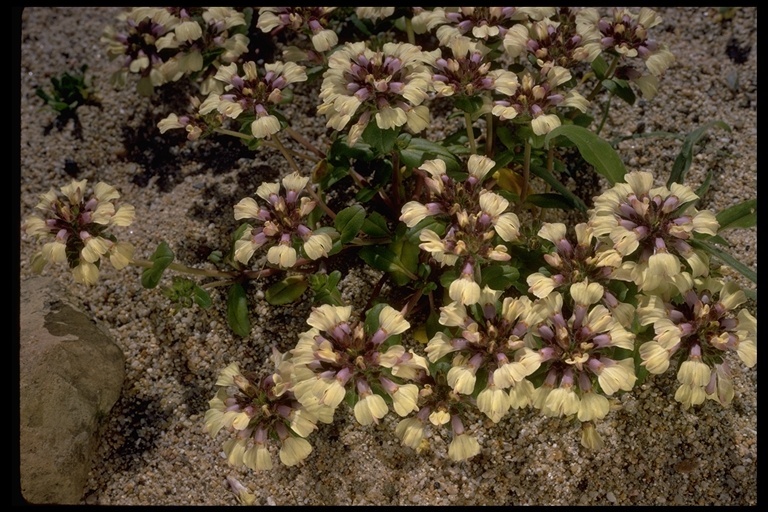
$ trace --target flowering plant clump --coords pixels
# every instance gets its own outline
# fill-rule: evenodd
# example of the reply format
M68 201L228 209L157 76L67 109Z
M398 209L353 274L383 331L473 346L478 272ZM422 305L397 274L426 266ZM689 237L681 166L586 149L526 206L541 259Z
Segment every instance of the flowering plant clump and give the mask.
M45 242L32 264L39 272L46 262L67 262L77 282L95 284L103 256L118 270L138 265L144 287L157 287L167 269L196 278L175 278L167 297L184 307L211 307L210 288L227 286L227 318L235 339L252 331L245 284L268 275L277 279L263 295L274 308L309 297L312 302L306 329L288 346L273 347L272 369L248 368L236 360L221 371L205 419L205 430L215 437L226 431L223 449L230 465L271 470L275 441L282 464L296 465L312 455L311 432L347 413L363 427L377 424L393 410L399 419L394 434L404 446L421 453L428 443L427 429L451 428L447 456L456 462L472 458L484 449L469 426L479 414L496 423L515 420L514 411L529 407L546 416L578 422L583 447L598 450L603 444L596 427L611 412L611 397L631 391L650 376L674 371L680 384L673 398L689 409L709 398L727 406L733 399L731 351L748 367L756 365L756 317L746 304L757 292L738 286L727 266L756 283L756 274L720 248L723 229L755 226L753 201L714 213L701 201L705 190L683 184L691 159L677 160L666 181L646 171L628 172L613 146L599 136L613 97L633 105L637 94L651 100L675 56L651 34L662 18L651 9L539 8L230 8L146 8L130 9L104 37L111 56L121 62L117 82L135 81L143 95L183 77L199 87L186 112L169 114L156 125L161 133L183 129L191 142L219 135L237 137L254 151L276 151L286 159L277 180L261 183L251 198L245 191L230 213L240 223L215 270L175 264L173 251L162 241L150 259L140 258L110 230L134 222L134 208L116 204L118 190L100 181L88 197L84 179L43 195L36 214L24 220L24 232ZM320 147L301 134L284 110L298 85L316 93L316 113L325 119L327 141ZM338 287L342 274L332 264L341 253L380 276L366 305L344 302ZM610 186L593 197L579 197L557 176L569 158L581 158ZM283 60L253 61L248 45L254 30L275 37ZM436 115L435 100L447 102L460 127L438 141L427 138ZM242 503L254 502L242 484L231 478L230 485ZM283 138L289 137L307 152L289 149ZM381 32L354 40L354 29L370 34L371 27Z

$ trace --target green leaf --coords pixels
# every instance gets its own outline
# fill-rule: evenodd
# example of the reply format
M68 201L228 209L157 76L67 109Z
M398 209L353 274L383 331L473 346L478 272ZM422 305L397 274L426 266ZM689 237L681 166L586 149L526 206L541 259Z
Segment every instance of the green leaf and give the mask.
M336 270L328 274L315 274L309 275L309 282L314 294L314 302L320 304L328 304L336 306L342 306L344 305L338 285L341 279L341 272Z
M336 229L340 234L340 240L343 245L355 237L362 227L365 220L366 212L363 206L356 204L339 211L334 220L334 225Z
M461 95L454 98L454 103L455 107L461 110L466 113L473 114L479 110L482 106L483 100L481 96L465 96Z
M250 331L250 322L248 316L248 311L246 293L244 287L239 283L235 283L229 288L227 302L227 318L230 328L237 334L244 337L249 335Z
M576 208L583 212L587 212L587 207L581 199L575 195L564 185L544 167L531 165L531 173L545 180L552 188L563 196L565 200L571 203L572 207Z
M680 152L676 158L671 172L669 178L666 183L666 187L670 187L672 183L683 183L687 172L692 164L693 156L693 149L696 144L711 127L719 127L731 132L731 127L722 121L716 120L705 124L689 133L684 140Z
M388 304L384 303L378 303L365 312L365 319L364 324L365 330L368 335L372 335L378 330L380 326L380 322L379 317L381 310Z
M603 57L600 55L591 62L591 67L595 74L598 79L603 80L605 77L609 66Z
M624 80L614 78L603 80L602 83L603 87L630 105L634 104L636 97L634 93L627 82Z
M391 249L379 246L366 246L360 250L359 255L367 264L376 269L389 272L397 284L401 286L405 284L410 280L415 280L419 277L414 273L416 269L414 264L414 271L412 271L401 261L400 256Z
M757 284L757 274L756 272L739 261L731 255L718 247L703 240L689 239L688 242L695 248L703 249L718 260L734 269L756 284Z
M549 193L544 193L540 194L532 194L526 197L526 202L544 208L555 208L568 211L574 209L574 206L570 200L559 194Z
M695 193L700 199L694 204L698 205L701 201L701 198L706 194L709 188L711 181L713 177L713 173L712 170L709 170L703 182L697 189Z
M287 277L271 286L266 290L265 295L267 302L272 305L284 305L295 301L305 292L309 285L309 283L303 275L295 275Z
M360 229L367 235L374 238L388 237L392 234L388 227L386 218L378 212L371 212L365 219Z
M390 153L397 139L398 131L394 129L381 130L378 126L375 121L369 122L362 134L361 139L367 143L381 155L386 155Z
M562 136L575 143L582 157L595 168L595 171L605 177L612 185L623 180L626 170L624 165L618 154L609 143L588 129L574 125L561 125L547 134L544 142L546 147L555 137Z
M324 172L319 181L320 189L326 190L339 181L348 176L350 170L349 166L340 165L338 166L327 164L325 167Z
M720 226L718 232L734 228L750 228L756 226L756 199L751 199L737 204L726 209L717 214L716 218Z
M377 187L367 187L369 188L364 188L358 191L355 196L355 200L362 203L366 203L372 199L378 194L379 188Z
M426 160L434 159L438 158L444 161L446 165L446 172L450 173L459 172L462 168L462 164L453 153L443 146L437 143L418 137L413 137L406 148L400 151L401 159L402 163L411 168L419 167Z
M193 299L196 304L200 307L204 309L211 307L212 303L211 297L206 290L195 284L193 292Z
M153 261L153 267L146 269L142 272L141 281L143 288L155 288L159 283L164 271L172 262L174 258L174 254L166 242L161 242L156 249L150 259Z
M505 290L519 278L519 272L517 268L507 265L491 265L482 269L481 288L487 286L495 290Z

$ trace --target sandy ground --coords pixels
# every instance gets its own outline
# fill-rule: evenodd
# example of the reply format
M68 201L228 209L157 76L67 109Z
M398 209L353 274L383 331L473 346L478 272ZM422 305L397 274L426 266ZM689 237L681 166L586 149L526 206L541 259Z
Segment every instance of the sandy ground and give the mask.
M273 343L283 350L293 347L297 333L306 329L307 304L269 308L258 284L252 289L254 330L246 339L238 338L228 330L222 308L173 312L160 292L141 289L138 268L118 272L106 266L98 285L88 289L75 285L62 269L46 269L82 299L85 310L107 325L128 360L123 395L111 413L82 503L105 505L235 505L224 479L234 475L256 495L256 504L345 505L356 504L513 505L753 505L757 503L757 372L734 360L736 397L728 410L711 401L686 412L674 400L675 376L659 376L615 400L613 412L597 427L607 446L596 454L580 447L578 426L542 417L535 410L510 415L497 426L479 417L467 427L479 435L483 453L467 462L453 463L446 458L447 440L434 433L427 452L418 456L394 437L394 414L377 426L362 428L340 410L333 425L323 425L310 439L315 449L301 467L278 466L262 474L230 468L221 454L222 432L215 440L202 431L202 422L218 371L234 360L246 368L263 364ZM278 155L266 151L252 154L228 140L185 146L183 139L160 135L154 125L172 110L169 97L140 98L132 88L115 92L107 81L114 67L98 37L122 9L111 7L30 7L21 12L20 216L29 215L41 194L74 178L113 183L136 210L138 220L124 236L147 258L162 239L169 243L180 262L196 265L213 249L222 248L236 225L230 208L264 181L271 181L288 171ZM717 23L708 8L664 8L656 37L667 43L678 58L662 81L658 97L630 108L616 104L606 127L607 138L640 132L667 131L686 133L711 120L724 120L733 130L712 130L697 148L688 183L696 187L711 170L714 178L705 205L717 211L757 195L757 9L740 7L730 22ZM59 124L34 93L35 86L48 86L50 77L85 64L94 78L101 105L78 108L80 126ZM666 178L681 144L677 139L624 140L618 147L629 170L644 169ZM309 95L299 94L289 116L309 139L323 141L323 121L303 114L315 108ZM756 228L727 232L734 255L756 270ZM345 299L363 305L375 276L352 271L341 283ZM23 234L20 241L20 279L29 276L28 259L37 245ZM751 49L743 63L733 62L726 53L730 41Z

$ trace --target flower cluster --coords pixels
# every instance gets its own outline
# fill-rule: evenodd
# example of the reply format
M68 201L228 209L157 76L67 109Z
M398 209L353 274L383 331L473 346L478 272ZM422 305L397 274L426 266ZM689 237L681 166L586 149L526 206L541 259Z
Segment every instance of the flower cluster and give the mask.
M652 340L640 345L639 351L643 366L652 374L664 373L670 367L670 360L674 357L678 360L677 377L680 384L675 397L686 409L702 403L706 398L715 400L724 405L729 405L734 395L730 368L725 359L726 352L735 351L746 366L753 367L756 363L756 319L747 309L740 309L737 314L735 309L746 301L745 293L734 282L711 278L692 278L686 273L687 288L677 300L664 301L657 295L647 296L638 311L640 322L645 325L652 324L655 335Z
M636 14L625 8L614 8L612 20L601 16L597 9L587 8L580 10L577 14L577 31L586 40L599 40L603 49L614 56L617 77L628 80L636 84L646 98L651 98L656 94L660 77L674 61L674 56L665 45L649 37L648 30L660 24L663 20L654 10L644 7ZM648 73L635 67L632 60L638 58L642 60Z
M618 279L632 280L644 292L667 296L676 293L686 282L681 280L683 268L680 258L687 263L692 277L705 276L709 273L709 259L705 252L693 248L688 242L696 233L716 235L719 225L714 214L707 210L700 211L693 205L699 198L688 186L674 183L668 188L664 186L654 187L654 177L650 172L635 171L625 175L625 183L619 183L596 198L589 222L596 237L609 236L615 249L625 258L621 268L621 275L613 275Z
M335 31L327 27L329 23L329 17L336 8L332 7L261 7L259 11L257 26L262 32L274 35L281 31L290 31L297 35L301 34L310 38L312 43L312 55L305 54L301 60L318 60L319 56L333 48L338 44L338 37ZM294 50L289 52L294 54L298 47Z
M567 237L567 226L562 223L544 223L537 234L552 244L553 252L543 254L543 258L550 267L546 274L540 271L529 274L526 279L530 293L539 298L544 298L554 290L566 293L573 284L585 282L600 284L603 288L602 302L623 325L630 325L635 310L631 304L620 302L608 286L613 281L616 270L621 267L623 260L621 254L596 238L592 227L585 223L579 223L574 227L575 239Z
M269 450L269 439L278 438L281 446L279 453L280 461L289 467L298 464L311 453L312 447L305 438L315 430L317 422L330 423L333 412L318 403L298 402L287 384L291 379L292 364L285 354L273 349L274 372L264 378L241 372L238 363L232 363L221 372L215 385L220 387L215 397L209 401L209 408L205 415L205 430L214 438L222 428L234 435L222 445L229 464L236 467L244 465L254 470L268 470L272 468L272 457Z
M48 263L67 262L77 283L94 284L98 281L101 258L105 255L116 269L122 269L130 263L134 250L131 244L117 241L109 228L130 226L135 216L134 207L126 203L117 208L115 202L121 195L115 188L103 182L95 183L91 195L86 195L87 180L75 181L62 187L59 195L53 188L41 196L36 208L40 213L26 218L23 225L26 234L41 239L54 239L45 243L41 251L34 256L32 264L38 273Z
M552 67L557 66L568 69L575 68L580 62L590 63L602 52L602 46L596 36L590 39L577 32L577 25L576 14L571 8L566 7L560 9L556 15L538 20L513 25L504 36L503 45L506 52L510 57L517 58L524 55L530 55L536 59L536 64L544 75Z
M256 63L251 60L242 64L242 76L239 73L237 64L233 63L219 68L214 77L223 87L222 94L212 93L202 102L193 101L199 112L191 117L171 114L157 124L162 132L175 128L184 128L197 138L200 133L210 130L220 124L220 118L216 118L216 124L206 119L213 111L244 124L250 123L250 131L255 138L262 139L269 138L281 130L281 122L275 114L275 107L284 102L284 89L291 84L307 80L304 67L291 62L284 63L278 62L265 64L264 71L260 76Z
M313 231L308 224L307 216L316 208L316 202L308 197L302 195L308 184L309 178L293 173L274 183L263 183L257 188L256 195L267 204L261 207L255 199L248 197L241 200L234 208L235 220L253 219L255 226L247 222L234 246L234 258L242 264L246 265L258 248L268 245L267 260L274 265L284 268L290 268L297 264L300 249L302 254L313 260L327 256L333 245L333 239L328 232Z
M129 73L141 75L136 89L143 95L150 96L156 87L196 73L201 77L201 90L204 95L221 88L212 80L210 71L214 71L219 64L234 62L248 50L249 39L244 33L246 22L243 13L228 7L188 8L137 7L123 14L118 18L124 25L123 31L118 31L113 27L107 27L102 37L102 42L106 43L108 56L113 59L121 59L121 67L112 77L113 84L125 85Z
M564 94L557 88L572 79L572 75L568 69L558 66L546 68L546 73L535 74L529 70L524 71L521 78L519 87L506 98L495 101L492 110L493 115L503 120L510 120L515 119L519 122L530 122L533 131L537 136L546 134L562 124L560 116L556 112L556 107L571 107L585 113L589 103L585 97L572 88Z
M407 382L428 371L425 359L397 343L398 336L411 327L400 312L385 304L369 310L365 323L351 320L352 306L334 306L326 304L314 309L306 322L313 328L300 334L298 343L292 351L292 359L294 366L294 392L301 403L318 402L334 411L346 396L350 398L356 420L362 425L376 423L388 413L388 400L397 414L404 416L417 409L418 387Z
M478 42L470 42L466 44L455 43L452 47L453 58L438 57L430 63L436 71L432 76L432 83L438 97L456 96L461 97L471 97L481 94L485 91L495 91L502 94L511 95L515 93L518 83L517 75L510 71L502 69L491 70L492 61L487 58L490 49Z
M327 126L339 131L343 130L350 124L347 143L351 146L359 139L373 116L379 129L386 130L406 126L413 133L421 132L429 124L429 108L422 104L428 97L431 85L431 75L426 64L431 57L418 47L407 43L385 43L380 51L373 51L363 42L344 44L329 57L328 68L324 75L319 97L322 101L316 112L327 117Z
M561 293L553 292L545 298L537 300L533 305L532 330L538 355L546 371L543 383L535 390L531 398L533 406L548 416L567 416L575 414L582 423L591 423L605 417L609 411L609 403L607 397L618 391L630 391L636 382L635 368L631 352L634 348L635 335L620 324L602 304L597 304L603 296L603 287L598 284L584 281L571 285L569 292L570 300L566 301ZM590 428L583 430L582 444L592 449L602 445L598 435Z
M509 202L500 195L483 188L482 183L495 164L493 160L480 155L470 155L467 165L468 175L466 180L458 182L447 175L445 162L439 159L426 161L419 169L427 174L423 177L429 196L422 201L410 201L403 206L400 219L411 229L429 216L441 221L440 226L423 227L419 232L420 248L426 251L442 266L457 267L461 275L449 287L450 298L466 305L475 304L480 298L480 265L490 261L506 261L510 259L507 246L493 242L496 235L505 242L512 242L518 239L520 222L516 214L508 211Z

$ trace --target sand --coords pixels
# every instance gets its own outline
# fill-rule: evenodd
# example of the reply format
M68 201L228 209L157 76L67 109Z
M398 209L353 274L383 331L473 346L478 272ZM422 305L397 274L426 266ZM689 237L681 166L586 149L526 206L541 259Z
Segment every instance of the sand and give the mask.
M461 464L449 461L446 453L449 440L434 432L427 452L419 455L400 445L393 433L397 418L391 413L377 426L359 427L347 409L338 410L334 424L322 426L310 437L314 450L301 467L276 466L263 474L229 467L222 454L223 431L214 440L203 431L203 419L219 371L233 361L254 369L265 363L273 344L284 351L294 346L297 333L306 330L307 303L272 308L262 297L267 281L251 288L253 330L243 339L227 329L223 294L213 293L216 308L174 311L159 291L142 289L137 267L118 272L106 265L98 284L88 289L74 283L62 267L45 269L81 299L85 311L106 325L127 358L124 392L110 414L82 501L91 505L229 505L238 503L226 484L226 476L235 477L256 496L256 505L755 505L757 501L757 372L734 359L736 398L728 409L710 400L685 412L673 398L677 383L672 373L656 377L613 400L613 410L598 426L606 448L593 453L581 447L578 425L544 417L532 410L508 415L498 425L478 416L466 426L479 435L482 454ZM108 77L115 69L98 38L122 9L114 7L30 7L21 12L20 216L31 214L40 194L68 183L71 178L106 181L119 189L123 200L135 206L138 221L122 234L146 258L165 240L182 263L199 266L211 250L223 248L236 224L230 208L264 181L272 181L288 171L279 154L268 150L250 153L239 142L222 139L186 145L182 137L159 134L155 123L185 102L169 97L141 98L131 87L118 91L109 86ZM716 211L757 196L757 9L737 8L731 21L715 22L711 8L662 8L663 23L653 30L678 58L663 79L657 97L629 107L616 103L605 128L606 138L660 130L684 134L712 120L723 120L732 130L712 129L696 148L688 183L696 188L710 171L714 174L704 205ZM48 86L50 77L85 65L94 79L100 105L79 107L80 128L71 121L62 126L34 93L35 86ZM648 170L666 178L681 144L671 138L636 138L618 144L628 170ZM316 107L310 94L299 94L287 114L299 132L322 144L325 121L306 114ZM725 232L733 254L749 267L757 269L756 228ZM340 284L344 299L363 305L378 275L351 271ZM20 243L20 279L30 276L28 260L38 245L22 233ZM750 50L744 63L735 63L725 52L731 39ZM434 137L445 127L436 124L429 133Z

